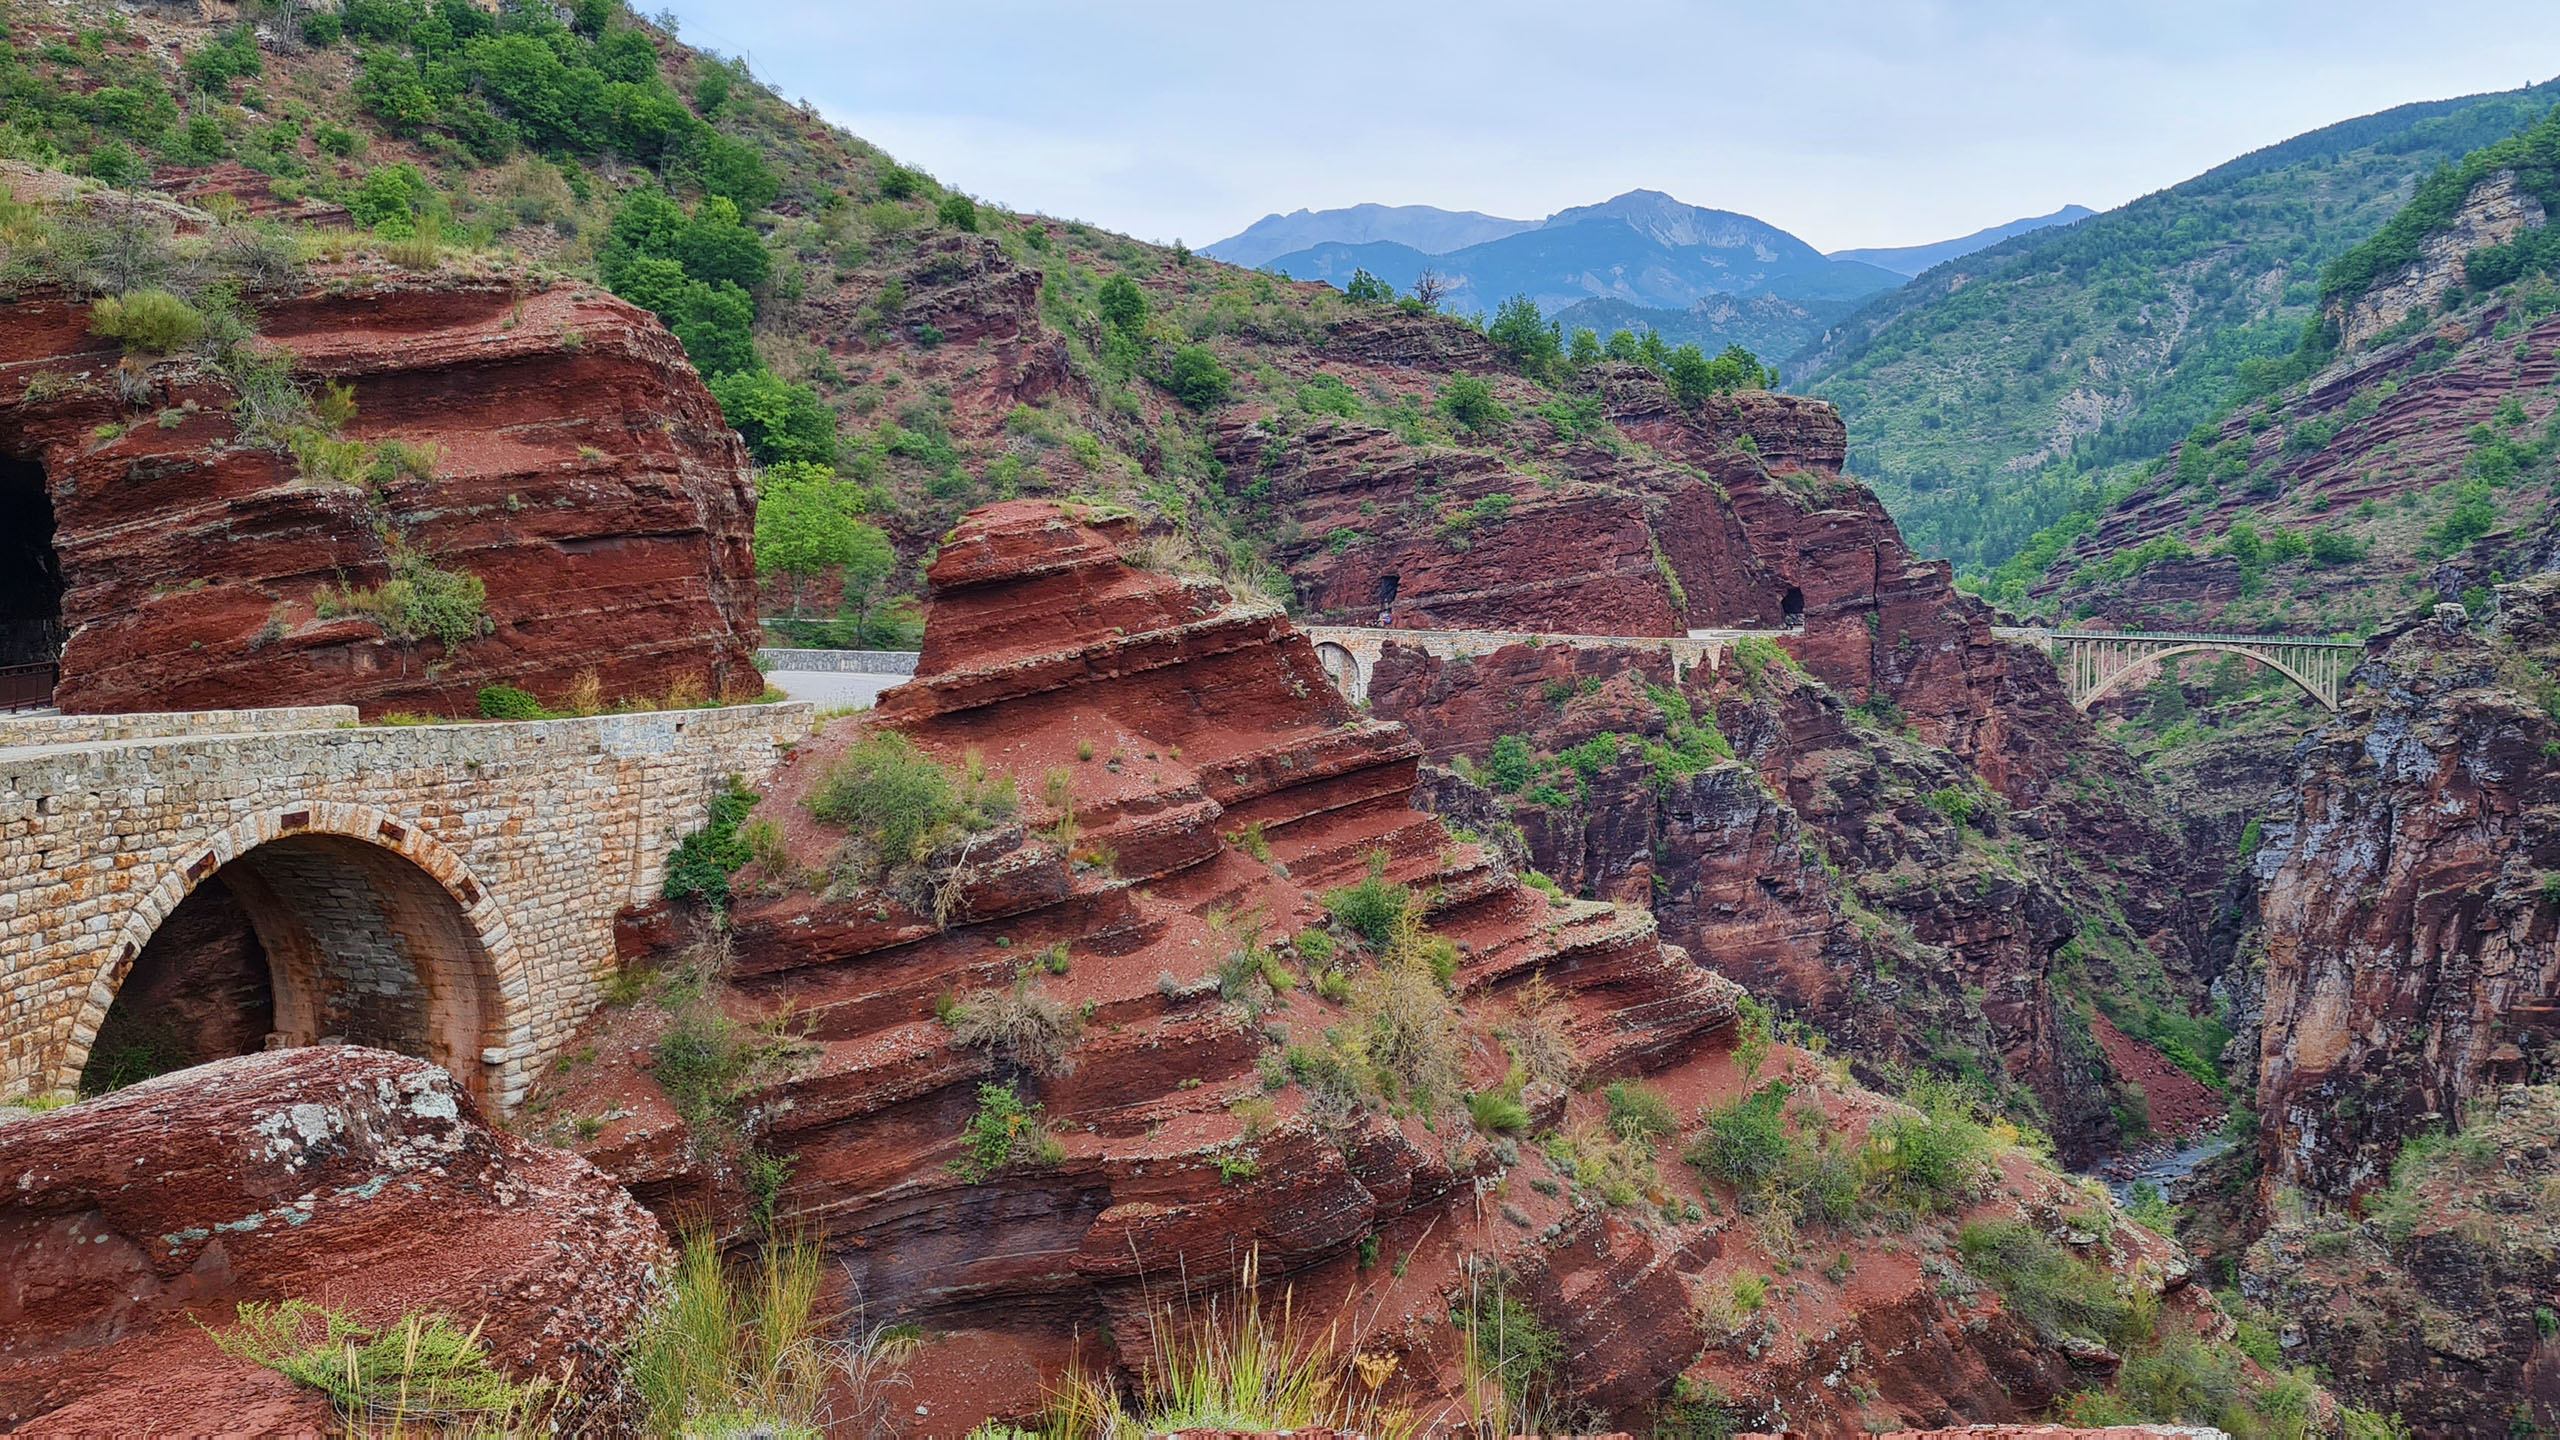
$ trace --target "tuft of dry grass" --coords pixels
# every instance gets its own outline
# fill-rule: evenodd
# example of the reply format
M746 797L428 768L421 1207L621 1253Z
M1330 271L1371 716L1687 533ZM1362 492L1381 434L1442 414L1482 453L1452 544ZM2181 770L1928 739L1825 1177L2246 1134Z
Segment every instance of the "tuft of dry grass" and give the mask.
M961 999L951 1015L952 1045L979 1050L1017 1068L1037 1074L1063 1073L1069 1066L1067 1057L1081 1038L1082 1024L1074 1012L1048 995L1027 974L1008 987L980 989Z

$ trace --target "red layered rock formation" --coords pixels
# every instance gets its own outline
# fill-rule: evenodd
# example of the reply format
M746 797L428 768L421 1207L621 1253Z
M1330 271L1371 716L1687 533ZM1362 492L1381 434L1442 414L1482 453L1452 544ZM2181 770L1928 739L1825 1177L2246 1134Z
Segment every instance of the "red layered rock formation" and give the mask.
M2068 843L2090 802L2067 790L2036 810L2007 811L1953 756L1852 714L1820 683L1773 663L1756 672L1730 655L1675 682L1667 656L1557 645L1515 646L1459 663L1390 643L1369 683L1372 712L1408 723L1437 764L1471 763L1472 781L1443 770L1430 784L1434 807L1490 834L1516 833L1522 859L1575 892L1650 906L1666 935L1715 969L1812 1023L1862 1062L1954 1066L2031 1093L2065 1154L2082 1159L2114 1137L2107 1068L2099 1050L2065 1018L2056 957L2078 927L2072 894L2088 861ZM1498 734L1518 735L1540 754L1560 755L1606 735L1625 736L1588 773L1499 796L1489 782L1489 746ZM1736 757L1698 767L1647 750L1673 741L1671 716L1652 697L1668 693L1720 727ZM1949 793L1974 797L1961 824L1930 801ZM2111 829L2093 823L2076 836L2102 855ZM2142 822L2138 808L2116 821L2130 830Z
M2192 438L2059 559L2034 594L2056 609L2089 605L2101 625L2188 630L2324 630L2393 621L2406 603L2403 579L2430 571L2433 561L2421 552L2449 503L2438 488L2472 470L2483 450L2538 440L2559 412L2551 387L2560 377L2560 316L2520 316L2494 298L2451 315L2428 333L2351 354L2293 393L2235 412L2207 437ZM2369 548L2357 557L2275 557L2253 581L2221 546L2233 524L2246 520L2265 537L2281 527L2304 535L2332 529ZM2490 495L2498 516L2485 548L2496 549L2511 525L2529 530L2542 519L2539 493L2515 486ZM2196 551L2122 576L2103 567L2108 558L2175 536ZM2458 554L2428 578L2447 600L2484 581L2491 566ZM2193 477L2212 468L2188 452L2207 448L2245 458L2246 468L2201 486Z
M1463 1390L1463 1348L1449 1311L1495 1272L1563 1339L1563 1381L1580 1403L1640 1424L1682 1375L1813 1434L1853 1433L1863 1421L2018 1416L2080 1382L2059 1349L2005 1317L1991 1293L1950 1300L1923 1265L1928 1246L1837 1233L1855 1274L1801 1282L1752 1327L1699 1349L1691 1305L1779 1262L1723 1198L1666 1155L1648 1157L1638 1191L1608 1200L1563 1157L1474 1131L1459 1108L1391 1106L1323 1079L1328 1035L1365 1034L1374 1012L1313 993L1310 932L1324 928L1323 895L1376 865L1420 898L1431 933L1456 947L1449 1004L1469 1085L1496 1085L1513 1062L1502 1037L1535 1025L1569 1048L1589 1078L1644 1077L1683 1116L1747 1092L1755 1080L1729 1053L1736 990L1662 943L1644 911L1549 899L1514 882L1500 855L1411 807L1418 747L1402 727L1361 717L1327 683L1309 644L1272 608L1236 602L1219 584L1132 569L1136 528L1026 501L978 512L940 550L920 674L864 725L843 719L799 749L759 809L786 851L739 873L722 1003L737 1023L778 1022L800 1053L744 1097L755 1143L790 1161L776 1209L822 1234L834 1276L870 1319L918 1318L939 1337L913 1364L923 1434L1037 1409L1040 1386L1071 1361L1147 1365L1157 1306L1218 1291L1257 1253L1263 1289L1334 1325L1337 1346L1393 1361L1399 1400L1430 1411ZM829 882L843 838L799 805L871 726L895 728L957 775L1013 776L1027 799L1016 822L946 845L925 868L931 885ZM641 1073L663 1015L647 1005L600 1022L595 1065L536 1101L541 1114L603 1119L593 1155L671 1211L736 1192ZM1017 985L1082 1018L1067 1064L1049 1071L960 1043L939 1014ZM994 1080L1040 1106L1059 1153L967 1184L952 1166L983 1085ZM1758 1078L1786 1075L1850 1142L1892 1103L1834 1082L1808 1057L1780 1046ZM1599 1094L1530 1086L1535 1124L1592 1144L1607 1104ZM2081 1193L2013 1154L2001 1180L2038 1216L2085 1202ZM1301 978L1272 995L1229 959L1256 932ZM2114 1263L2132 1271L2167 1254L2126 1226Z
M1524 416L1508 428L1515 454L1412 446L1377 426L1274 409L1228 422L1219 451L1240 499L1270 506L1297 543L1279 551L1309 612L1343 624L1637 635L1717 628L1770 629L1821 684L1751 730L1758 782L1710 772L1666 795L1643 763L1628 763L1582 788L1570 813L1520 813L1528 859L1586 893L1650 903L1669 934L1726 974L1769 990L1863 1054L1903 1061L1997 1051L2011 1077L2035 1090L2067 1151L2083 1156L2112 1138L2114 1105L2096 1046L2060 1015L2051 981L2059 948L2090 923L2110 927L2089 979L2111 985L2112 958L2140 945L2175 982L2162 1003L2197 1005L2208 980L2193 957L2206 917L2190 912L2171 868L2179 848L2133 773L2070 706L2048 659L1995 636L1985 607L1953 590L1946 565L1914 560L1873 495L1840 473L1846 437L1828 405L1754 391L1681 407L1653 373L1630 364L1605 372L1598 413L1636 446L1564 439L1558 426ZM1450 664L1392 645L1367 690L1377 714L1410 722L1436 759L1475 755L1505 732L1557 752L1604 731L1660 737L1664 726L1635 684L1555 710L1540 693L1634 673L1668 685L1668 665L1616 651L1522 650ZM2028 874L1960 861L1958 838L1918 797L1977 779L2018 811L2017 831L2040 852ZM1909 975L1876 962L1884 925L1854 921L1841 902L1860 899L1900 923ZM1902 745L1845 722L1844 703L1908 728ZM1487 803L1435 783L1432 803L1493 822ZM1711 713L1733 689L1693 676L1691 704ZM1822 872L1825 862L1848 872L1852 891Z
M242 1057L167 1075L74 1107L0 1124L0 1253L10 1280L0 1291L0 1426L25 1435L130 1435L218 1427L227 1433L316 1433L335 1430L324 1396L216 1347L240 1303L308 1300L378 1330L414 1312L437 1312L479 1332L494 1363L518 1378L558 1382L565 1425L626 1423L621 1343L652 1292L651 1269L671 1261L657 1222L587 1162L489 1128L471 1098L438 1066L381 1051L324 1046Z
M1298 433L1277 433L1278 412L1231 419L1220 444L1234 486L1247 476L1300 539L1279 552L1312 616L1333 623L1433 628L1672 636L1693 628L1802 629L1787 647L1828 684L1854 698L1887 694L1929 739L1957 752L2011 798L2029 803L2064 765L2075 734L2049 663L1992 635L1987 610L1953 590L1947 565L1913 559L1874 495L1840 474L1847 441L1836 412L1823 403L1763 392L1711 397L1695 410L1678 405L1652 371L1621 364L1603 377L1602 415L1645 449L1616 450L1590 440L1521 441L1535 470L1490 453L1405 448L1393 432L1316 415ZM1467 519L1491 496L1507 506L1498 519Z
M690 684L715 694L753 683L752 494L744 452L673 340L648 314L581 285L506 275L417 275L352 266L320 283L263 298L256 323L310 391L329 381L350 386L358 409L343 438L427 452L431 472L347 483L305 477L285 450L244 444L231 416L235 393L211 368L183 358L152 365L121 395L116 347L89 334L88 306L33 293L9 305L0 345L0 483L48 496L62 583L62 707L79 712L353 701L366 710L469 711L479 686L506 681L555 701L592 671L606 699ZM475 576L486 585L486 633L449 651L437 640L402 645L362 616L323 617L322 593L389 580L395 544L441 569Z
M2560 732L2545 704L2542 666L2560 647L2560 576L2500 587L2494 626L2425 624L2401 637L2365 670L2342 715L2303 753L2290 795L2279 800L2256 860L2265 979L2257 1085L2265 1179L2341 1202L2381 1182L2408 1136L2461 1125L2464 1105L2498 1082L2548 1078L2560 1059L2560 957L2548 871L2560 867L2560 772L2550 763Z

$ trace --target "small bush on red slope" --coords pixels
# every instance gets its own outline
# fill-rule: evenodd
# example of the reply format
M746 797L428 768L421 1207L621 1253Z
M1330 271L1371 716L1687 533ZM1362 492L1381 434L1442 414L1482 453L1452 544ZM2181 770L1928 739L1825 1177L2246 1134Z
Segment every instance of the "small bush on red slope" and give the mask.
M851 747L804 803L822 821L845 828L883 869L920 862L953 837L987 828L1011 816L1019 803L1011 776L989 780L981 763L959 782L901 732L885 730L869 735Z
M1386 881L1387 853L1382 850L1371 853L1368 876L1355 885L1327 890L1321 900L1334 921L1359 934L1372 948L1383 948L1390 944L1413 906L1412 892L1406 887Z
M1036 1102L1024 1102L1010 1085L983 1084L979 1087L977 1108L961 1134L962 1154L950 1167L966 1182L976 1185L1013 1166L1030 1164L1053 1165L1064 1159L1064 1148L1048 1131L1039 1118L1043 1108Z

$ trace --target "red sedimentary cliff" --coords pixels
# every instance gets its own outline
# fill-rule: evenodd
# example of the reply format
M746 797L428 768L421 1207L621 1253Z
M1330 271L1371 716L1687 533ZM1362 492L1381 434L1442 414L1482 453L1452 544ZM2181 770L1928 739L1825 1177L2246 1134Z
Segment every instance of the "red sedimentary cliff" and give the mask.
M1671 1397L1676 1379L1812 1433L2028 1412L2087 1376L1982 1292L1939 1284L1949 1232L1888 1242L1843 1229L1817 1242L1852 1258L1745 1317L1719 1295L1782 1262L1727 1188L1608 1128L1608 1097L1541 1077L1640 1078L1682 1117L1783 1076L1802 1100L1797 1123L1855 1138L1895 1107L1783 1046L1736 1061L1734 988L1659 941L1643 910L1550 898L1516 883L1497 852L1411 807L1419 748L1403 728L1360 716L1329 686L1307 641L1272 607L1235 601L1218 583L1133 569L1136 526L1021 501L975 513L940 548L920 674L865 723L840 719L798 751L759 807L761 859L739 872L717 1001L734 1026L764 1025L782 1055L741 1093L742 1124L763 1152L789 1161L773 1207L823 1234L833 1273L873 1321L912 1316L938 1337L911 1365L921 1434L1037 1410L1042 1386L1073 1360L1146 1366L1157 1306L1222 1290L1254 1254L1266 1293L1288 1286L1298 1313L1339 1319L1336 1343L1391 1367L1399 1403L1437 1407L1465 1389L1464 1349L1449 1316L1496 1278L1560 1337L1558 1382L1589 1410L1635 1424ZM671 1027L701 1028L680 999L604 1017L595 1062L535 1102L538 1114L602 1118L590 1152L656 1205L678 1211L737 1195L737 1175L641 1073ZM920 862L878 868L872 837L823 822L802 802L880 751L891 733L942 764L963 792L1022 796L1010 823L990 809ZM2087 1196L2013 1153L1983 1174L1979 1213L2056 1216ZM1325 901L1374 875L1426 924L1370 955ZM2157 1243L2121 1226L2109 1262L2162 1288L2184 1272ZM1458 1085L1484 1092L1516 1085L1526 1119L1479 1131L1453 1099ZM1037 1113L995 1122L993 1154L963 1144L986 1129L989 1084ZM1725 1317L1700 1352L1694 1306ZM1022 1125L1047 1132L1050 1146L1006 1146ZM1513 1124L1546 1136L1538 1149L1499 1132ZM1414 957L1438 951L1446 991Z
M2037 1097L2067 1150L2082 1156L2113 1136L2116 1107L2100 1051L2055 990L2065 944L2095 926L2077 982L2106 986L2115 963L2138 945L2177 983L2153 999L2184 1007L2204 989L2190 957L2197 925L2171 876L2178 847L2131 771L2071 708L2047 659L1993 635L1985 608L1953 590L1944 564L1914 561L1871 493L1841 475L1844 438L1835 412L1820 403L1752 392L1680 407L1651 372L1627 365L1609 373L1600 414L1643 448L1562 442L1537 450L1532 468L1446 450L1398 451L1392 432L1318 418L1291 432L1278 412L1231 428L1222 455L1287 515L1302 543L1288 558L1303 599L1328 618L1375 625L1361 606L1395 576L1394 625L1644 635L1723 627L1773 630L1810 678L1760 661L1701 668L1675 685L1667 654L1547 645L1451 662L1390 642L1367 688L1375 714L1409 723L1436 763L1470 757L1480 777L1494 739L1514 734L1547 756L1626 736L1612 756L1579 751L1579 780L1499 801L1463 783L1434 781L1431 802L1493 833L1517 824L1523 857L1577 892L1650 905L1668 935L1715 968L1786 1003L1868 1058L1978 1065L1987 1056ZM1734 739L1742 765L1663 765L1639 743L1672 740L1670 715L1648 692L1667 688ZM1928 800L1958 795L1971 815L1958 821Z
M341 473L301 464L285 447L245 444L232 413L236 392L212 367L189 358L121 365L115 344L89 334L89 306L34 292L9 303L0 333L0 487L12 495L10 515L39 523L49 500L63 642L60 704L76 712L351 701L366 709L469 710L478 687L504 681L557 701L592 672L604 700L684 685L715 693L753 684L752 494L744 453L673 339L645 312L571 282L505 274L415 274L351 264L257 300L256 326L306 389L349 385L356 409L336 437ZM483 584L485 619L457 644L407 633L335 598L400 579L403 558Z
M1947 564L1914 559L1873 494L1840 473L1847 439L1836 412L1824 403L1759 391L1709 397L1696 408L1681 406L1650 370L1610 366L1587 425L1611 424L1641 449L1562 435L1541 444L1513 431L1524 457L1404 446L1393 431L1321 415L1296 418L1276 408L1235 413L1220 438L1231 486L1274 508L1297 541L1278 552L1311 616L1329 623L1431 628L1675 636L1693 628L1801 629L1787 645L1820 678L1854 700L1886 694L1925 736L1965 757L1995 788L2027 802L2064 768L2071 735L2048 663L1992 634L1986 609L1953 591ZM1414 324L1405 331L1417 345L1437 329ZM1411 364L1446 363L1425 352Z
M1434 808L1492 835L1512 835L1524 860L1573 891L1651 907L1668 940L1816 1026L1860 1061L1952 1067L2031 1094L2067 1155L2085 1156L2114 1136L2109 1069L2061 987L2088 886L2131 887L2082 875L2113 839L2141 825L2140 806L2074 833L2081 812L2134 791L2102 766L2035 809L2008 808L1953 756L1849 708L1819 682L1779 661L1732 653L1675 681L1668 655L1547 643L1453 662L1391 642L1369 683L1372 712L1408 723L1438 765L1429 784ZM1519 737L1538 759L1527 783L1502 774L1490 746L1502 735ZM1698 749L1690 715L1713 727L1731 754ZM2125 866L2148 872L2141 850L2124 846ZM2090 985L2101 959L2069 980Z
M2560 647L2560 576L2500 586L2494 622L2424 623L2399 637L2363 673L2343 712L2302 754L2290 795L2279 799L2256 859L2265 991L2259 1048L2258 1100L2265 1179L2341 1202L2383 1181L2401 1144L2420 1131L2459 1127L2466 1103L2501 1082L2547 1078L2560 1034L2560 957L2548 871L2560 861L2560 775L2547 758L2560 743L2543 667Z
M587 1162L491 1128L451 1076L432 1064L365 1048L321 1047L242 1057L174 1073L68 1109L0 1122L0 1254L10 1280L0 1291L0 1428L51 1435L146 1434L217 1427L229 1433L321 1433L336 1428L324 1396L216 1346L241 1304L307 1300L377 1331L416 1311L441 1314L478 1331L494 1363L518 1379L557 1382L563 1423L614 1427L628 1420L621 1342L652 1294L652 1270L671 1261L657 1221Z

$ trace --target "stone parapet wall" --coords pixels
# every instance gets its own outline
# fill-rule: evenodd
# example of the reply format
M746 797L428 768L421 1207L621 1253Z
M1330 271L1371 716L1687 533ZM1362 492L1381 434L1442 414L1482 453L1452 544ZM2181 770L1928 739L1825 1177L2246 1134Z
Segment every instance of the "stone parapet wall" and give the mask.
M768 672L888 674L909 675L916 673L919 652L772 648L757 651L757 661L760 668Z
M1789 631L1694 631L1685 636L1622 636L1470 630L1413 629L1310 625L1299 627L1316 646L1326 669L1343 693L1355 702L1366 700L1369 681L1387 645L1412 646L1441 659L1484 656L1510 646L1560 645L1584 648L1632 649L1669 654L1676 676L1682 676L1701 663L1718 670L1725 649L1744 636L1757 634L1788 635Z
M359 711L351 704L258 709L29 716L0 719L0 748L12 748L140 739L333 729L356 724Z
M757 782L811 726L812 706L783 704L527 722L199 733L0 750L0 1093L40 1092L73 1084L126 968L168 914L205 878L271 840L358 848L375 865L386 851L431 876L458 912L441 961L486 973L420 977L429 987L468 982L479 995L480 1074L462 1077L502 1105L519 1099L530 1076L594 1007L615 963L613 924L622 907L657 895L670 849L706 818L708 801L729 774Z

